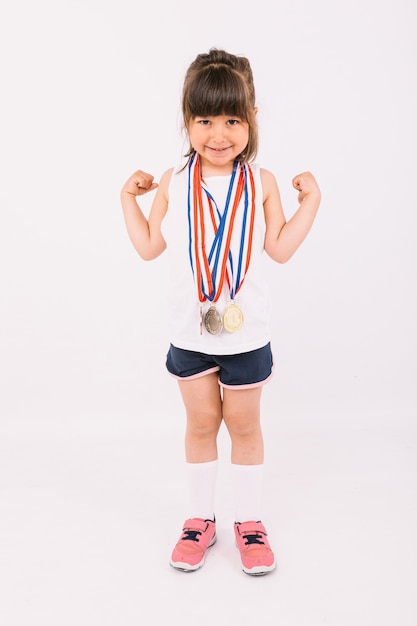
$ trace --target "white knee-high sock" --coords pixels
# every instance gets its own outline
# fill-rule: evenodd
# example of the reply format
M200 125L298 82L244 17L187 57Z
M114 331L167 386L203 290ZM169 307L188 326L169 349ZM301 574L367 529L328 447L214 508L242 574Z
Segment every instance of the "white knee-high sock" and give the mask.
M261 511L263 484L264 464L252 465L244 465L232 464L232 477L234 489L235 503L235 522L256 521L262 520L262 509Z
M214 500L217 477L218 465L218 460L201 463L187 463L186 467L188 483L189 503L189 518L196 517L206 519L214 520Z

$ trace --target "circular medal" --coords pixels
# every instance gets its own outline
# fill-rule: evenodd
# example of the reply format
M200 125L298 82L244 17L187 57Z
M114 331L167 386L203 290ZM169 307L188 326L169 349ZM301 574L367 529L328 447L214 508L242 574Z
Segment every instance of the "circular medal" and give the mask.
M208 310L205 315L204 320L205 327L209 333L215 335L219 334L222 330L223 324L221 316L213 304Z
M239 307L233 303L228 306L225 312L223 318L223 323L225 330L231 333L240 330L243 324L244 318L243 314Z

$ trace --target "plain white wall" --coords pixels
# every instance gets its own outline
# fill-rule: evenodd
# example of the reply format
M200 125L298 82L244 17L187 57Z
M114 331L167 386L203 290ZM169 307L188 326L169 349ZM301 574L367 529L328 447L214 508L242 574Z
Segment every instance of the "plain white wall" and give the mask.
M135 421L138 416L164 416L179 408L176 386L165 374L166 330L165 257L148 264L140 260L127 238L119 202L119 188L134 169L142 168L158 177L179 160L183 146L179 117L180 93L185 70L196 55L215 46L250 57L256 82L261 140L259 162L277 175L287 217L297 208L291 177L309 168L320 182L323 198L319 216L306 242L289 263L280 267L264 258L274 297L274 350L278 365L275 381L265 390L265 409L296 427L307 424L409 427L416 416L416 333L415 156L416 122L415 40L416 8L412 0L347 2L295 0L228 3L217 0L202 5L188 0L141 2L23 0L2 5L0 19L1 84L0 287L0 413L2 429L37 428L42 424L64 428L75 420L104 424L115 419Z

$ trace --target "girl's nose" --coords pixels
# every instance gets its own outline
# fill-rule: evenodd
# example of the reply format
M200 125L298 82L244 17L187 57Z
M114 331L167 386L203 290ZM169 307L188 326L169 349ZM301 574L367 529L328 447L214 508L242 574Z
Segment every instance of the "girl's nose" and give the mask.
M212 127L212 139L217 142L221 142L224 141L224 129L223 125L219 124L214 124Z

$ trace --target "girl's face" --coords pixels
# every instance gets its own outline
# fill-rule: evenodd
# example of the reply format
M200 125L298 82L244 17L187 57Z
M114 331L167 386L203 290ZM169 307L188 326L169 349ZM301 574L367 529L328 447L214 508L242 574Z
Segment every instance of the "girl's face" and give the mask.
M211 117L195 117L190 122L188 130L190 142L192 146L200 156L201 167L203 176L231 173L235 158L246 148L249 138L249 124L241 119L223 115Z

